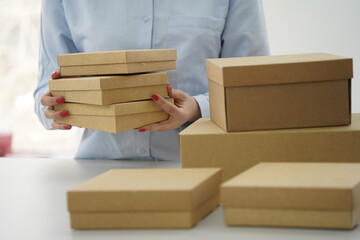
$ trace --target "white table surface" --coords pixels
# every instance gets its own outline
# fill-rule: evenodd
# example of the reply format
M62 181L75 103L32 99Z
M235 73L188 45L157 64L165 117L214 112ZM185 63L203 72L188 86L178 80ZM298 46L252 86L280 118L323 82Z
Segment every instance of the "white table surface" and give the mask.
M355 239L360 240L360 227L350 230L299 229L293 228L235 227L224 226L221 206L191 229L162 229L140 230L129 229L121 230L74 230L70 228L69 217L66 201L66 191L83 182L113 168L175 168L181 166L177 163L167 162L153 162L105 160L81 160L34 158L0 158L0 240L11 240L24 239L28 240L77 239L181 239L212 239L216 240L237 239L274 239L278 240L305 239L334 239L338 240Z

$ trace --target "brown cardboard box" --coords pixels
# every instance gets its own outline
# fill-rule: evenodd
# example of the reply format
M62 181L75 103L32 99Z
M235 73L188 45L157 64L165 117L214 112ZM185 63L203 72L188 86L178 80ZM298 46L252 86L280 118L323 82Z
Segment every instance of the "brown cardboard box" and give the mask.
M78 53L58 55L58 62L62 76L94 75L123 74L147 72L175 69L176 67L176 49L148 49L144 50L126 50L103 52Z
M210 212L218 206L219 202L219 189L221 181L221 169L216 169L118 169L111 170L68 191L68 209L71 215L71 227L77 229L127 228L189 228L199 221Z
M54 97L64 97L67 102L83 103L101 105L107 105L117 103L141 100L150 99L152 94L156 93L162 96L167 96L168 73L164 72L159 73L155 73L131 75L87 77L73 78L64 78L49 81L49 89Z
M223 130L214 123L208 119L200 119L191 125L180 133L180 148L182 167L187 168L210 167L222 168L224 180L226 180L261 162L360 162L360 114L352 114L353 124L348 126L313 128L274 130L247 132L239 132L229 133Z
M221 202L224 208L224 217L226 224L231 225L274 226L297 227L330 228L340 228L349 229L354 227L360 219L360 163L261 163L221 185Z
M292 128L345 125L350 124L351 102L350 80L352 76L352 59L322 53L306 54L232 58L207 59L207 73L209 80L210 114L212 120L222 128L230 132L237 131Z
M123 103L103 106L83 104L73 103L66 103L55 106L55 110L59 111L64 110L69 110L70 116L56 120L58 121L56 122L68 124L75 126L89 128L109 132L115 133L132 129L145 125L161 121L168 119L169 115L151 100L144 101L140 101ZM167 100L173 103L173 98Z

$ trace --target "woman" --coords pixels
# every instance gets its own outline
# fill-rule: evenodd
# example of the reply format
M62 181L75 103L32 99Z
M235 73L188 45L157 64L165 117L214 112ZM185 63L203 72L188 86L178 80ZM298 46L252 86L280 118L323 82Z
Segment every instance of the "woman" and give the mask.
M84 130L83 137L75 158L120 159L140 159L179 160L178 132L186 125L200 117L209 117L209 106L205 62L207 58L250 56L268 54L268 46L263 12L261 2L257 0L184 0L180 1L162 0L130 0L126 1L110 0L103 1L97 0L44 0L42 9L39 75L39 82L34 94L36 104L35 109L43 125L49 129L70 129L71 126L57 123L56 119L68 116L68 112L54 112L54 105L63 103L65 99L52 97L48 90L47 82L50 77L59 79L60 75L58 71L53 72L57 67L57 55L66 53L104 51L130 49L172 48L177 50L177 69L170 71L170 94L175 100L176 106L172 106L154 92L153 100L170 114L170 118L162 122L145 126L141 128L115 134L89 129Z

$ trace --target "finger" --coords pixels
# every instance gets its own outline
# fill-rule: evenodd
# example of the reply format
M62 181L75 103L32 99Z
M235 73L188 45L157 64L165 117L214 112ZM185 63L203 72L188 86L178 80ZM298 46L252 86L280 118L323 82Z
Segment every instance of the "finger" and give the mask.
M175 119L167 119L169 120L162 121L158 123L155 123L143 126L143 127L138 128L138 132L153 131L165 131L173 129L178 127L177 124L178 123L173 120Z
M152 97L152 98L156 104L160 106L162 109L170 115L174 117L178 116L181 113L179 108L175 105L168 101L164 98L161 96L157 94L153 94Z
M70 115L68 111L67 110L59 111L54 110L54 108L53 107L49 107L45 110L44 114L46 118L51 119L60 119L66 117Z
M171 85L169 83L167 86L168 94L168 96L172 97L172 91L173 89Z
M79 75L69 76L61 76L61 71L60 69L56 69L51 75L51 77L53 80L61 78L69 78L80 77Z
M66 100L62 97L53 97L51 93L52 92L47 92L41 99L41 104L44 106L52 106L66 102L64 101Z
M56 120L54 120L53 122L52 120L51 126L56 129L69 130L73 127L70 125L60 123L56 122Z
M185 101L188 95L184 92L180 90L173 89L169 84L168 86L168 90L169 96L173 98L177 101Z
M51 75L52 80L53 79L56 79L61 78L61 74L59 69L56 69Z

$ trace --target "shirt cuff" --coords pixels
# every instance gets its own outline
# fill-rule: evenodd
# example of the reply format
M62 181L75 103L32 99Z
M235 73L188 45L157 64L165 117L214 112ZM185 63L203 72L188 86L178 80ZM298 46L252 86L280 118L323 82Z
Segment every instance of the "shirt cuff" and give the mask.
M197 102L200 109L201 117L204 118L208 118L210 117L209 100L208 93L204 94L202 94L194 96L193 96Z

